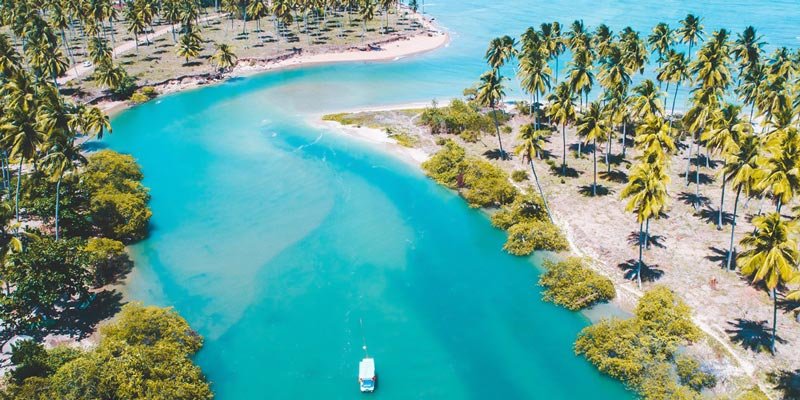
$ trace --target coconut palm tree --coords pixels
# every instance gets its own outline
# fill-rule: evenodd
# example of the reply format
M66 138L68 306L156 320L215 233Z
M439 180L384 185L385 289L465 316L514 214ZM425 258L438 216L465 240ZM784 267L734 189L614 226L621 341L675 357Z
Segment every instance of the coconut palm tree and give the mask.
M232 68L236 65L237 61L237 56L233 52L233 50L231 46L227 44L215 44L216 52L212 55L211 60L212 64L216 66L220 71L224 72Z
M758 60L754 65L746 69L743 76L740 75L740 82L736 89L736 92L740 100L746 105L750 105L749 122L752 124L757 101L761 94L762 84L767 78L767 69L765 65Z
M550 87L551 70L546 61L546 57L541 46L538 47L533 44L533 48L526 49L519 57L520 60L518 74L522 89L531 95L532 99L531 104L531 113L533 114L537 131L539 128L538 111L539 103L539 96L547 92Z
M574 93L567 82L561 82L556 88L548 97L549 105L547 109L549 117L562 127L562 142L563 146L562 165L561 171L562 175L566 175L566 151L567 147L566 140L566 124L575 120L576 116L575 102L576 98Z
M642 82L633 88L632 105L631 107L633 116L641 120L650 115L655 115L661 117L664 115L664 107L661 101L661 97L660 92L655 84L652 80L647 79Z
M638 71L640 74L644 74L644 69L648 62L648 52L645 43L640 37L639 32L635 31L631 27L626 27L620 34L620 45L623 50L624 62L630 71L634 72Z
M516 53L516 41L509 36L503 36L491 40L485 55L486 62L491 68L499 70L505 64L515 57Z
M753 222L757 230L742 239L741 244L746 249L741 255L737 261L743 274L751 277L754 283L764 282L773 299L773 319L772 336L770 348L774 355L775 350L775 342L777 327L777 288L792 279L796 273L797 265L800 260L800 253L796 239L798 232L797 221L784 221L778 212L760 216L754 217Z
M631 78L629 70L625 63L624 55L622 49L617 45L609 45L605 51L605 56L600 59L600 70L598 76L600 83L606 91L626 89L631 82Z
M675 83L675 89L671 108L670 117L674 116L675 107L678 93L681 83L690 79L691 79L691 74L688 59L684 53L674 53L667 61L667 70L669 71L667 74L667 81L670 82Z
M596 29L594 34L591 38L593 47L600 58L605 57L609 48L612 44L614 40L614 34L612 30L605 24L600 24Z
M573 55L573 59L570 65L569 76L568 80L572 91L578 95L581 101L581 108L583 108L583 99L579 96L584 93L586 100L586 104L588 104L588 96L594 84L593 62L590 50L578 50Z
M3 146L10 149L11 157L17 158L18 162L18 167L15 197L15 209L17 223L19 223L20 217L19 198L21 187L22 166L24 161L33 159L36 155L39 147L44 139L44 135L40 130L34 114L23 110L20 108L5 109L6 114L4 117L0 126L0 130L6 133L0 140Z
M643 251L645 242L644 225L649 225L650 219L658 217L666 207L668 198L667 189L670 179L667 173L665 164L660 162L640 162L631 171L628 182L621 192L621 199L627 199L626 211L635 213L637 221L640 225L639 234L639 254L636 272L637 283L640 290L642 285L641 272L643 261Z
M692 58L692 48L698 43L703 40L704 33L704 29L701 23L701 18L697 17L692 14L688 14L684 19L680 21L681 26L677 29L676 34L682 43L688 44L688 61L691 62Z
M497 69L492 69L480 76L480 81L476 97L477 102L483 107L491 109L492 114L496 129L501 159L506 159L506 154L502 145L498 117L498 107L502 102L502 100L505 95L504 87L502 82L504 78L500 76Z
M176 54L180 57L185 58L185 65L189 63L189 59L197 57L202 50L202 40L196 32L190 31L181 36L177 45Z
M60 231L59 226L60 194L60 189L62 181L65 175L75 172L78 168L77 163L86 165L87 159L82 155L80 145L76 145L73 137L69 137L59 138L42 160L43 167L49 174L51 178L56 180L55 219L55 240L59 240Z
M664 119L652 114L650 114L637 126L635 140L636 147L639 151L638 159L642 162L647 163L665 163L676 150L675 139L675 132Z
M711 116L711 122L710 129L703 132L700 138L713 153L719 155L726 161L728 155L736 151L737 144L743 135L752 134L752 125L740 118L741 106L728 103ZM717 224L718 229L722 230L725 194L728 177L724 174L725 168L721 169L722 179L722 188L718 213Z
M780 214L782 206L790 202L800 190L800 134L795 126L789 125L770 135L772 137L768 140L769 154L764 163L764 176L760 186L768 191L776 202L776 212Z
M761 167L763 163L762 159L763 139L753 134L743 134L735 147L727 156L721 173L728 177L732 188L736 191L734 203L729 250L727 255L726 268L730 270L732 265L732 261L735 250L734 246L738 204L742 191L748 198L755 189L763 177L763 171Z
M592 192L592 196L597 196L597 139L604 139L608 134L610 129L607 124L608 118L606 109L599 101L595 101L590 104L585 112L579 115L576 123L578 135L582 137L586 143L592 142L593 146L593 162L594 166Z
M0 33L0 76L5 77L9 77L16 74L16 72L21 64L21 57L6 34Z
M660 22L653 29L647 40L648 44L650 45L651 51L657 53L657 63L659 70L664 63L668 61L668 55L674 40L674 33L666 23ZM660 77L658 80L660 89L663 81Z
M758 35L756 29L751 26L747 26L741 34L738 34L734 45L732 49L735 61L739 63L738 73L740 82L745 71L752 69L760 63L763 52L763 47L766 43L761 40L762 36Z
M565 51L566 47L562 37L561 26L559 22L554 22L550 23L542 23L540 27L542 36L547 48L549 59L555 59L555 82L558 83L559 69L559 56Z
M546 131L537 130L533 124L527 124L521 128L519 136L520 144L515 148L515 153L522 156L522 162L527 161L532 171L533 176L549 218L551 222L553 221L551 213L537 175L533 159L544 152L544 134Z

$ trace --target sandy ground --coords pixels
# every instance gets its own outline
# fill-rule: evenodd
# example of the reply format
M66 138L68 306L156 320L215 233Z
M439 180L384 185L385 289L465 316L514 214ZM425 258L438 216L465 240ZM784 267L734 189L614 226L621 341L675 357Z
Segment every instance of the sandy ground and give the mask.
M644 285L643 290L660 283L678 292L692 308L694 321L711 337L694 351L709 364L721 378L718 390L721 394L742 389L756 382L774 398L780 398L767 378L768 373L778 371L792 372L800 369L800 326L790 305L779 310L777 351L774 356L758 346L768 342L772 318L772 301L763 289L750 284L746 278L721 268L730 237L730 221L718 231L715 224L721 191L717 172L722 163L712 158L707 169L704 161L700 163L700 205L696 211L688 198L695 193L694 166L690 175L692 183L687 187L685 176L688 154L685 148L671 160L670 206L668 217L651 223L652 246L645 253L645 261L652 273ZM577 140L574 130L568 128L566 141L568 146L567 165L575 170L575 176L562 179L547 162L560 166L563 142L560 129L552 135L547 145L550 161L536 160L536 168L557 223L569 237L573 253L587 256L594 260L594 267L614 281L618 291L617 305L627 311L632 311L642 292L629 277L628 263L637 257L636 233L639 227L632 214L625 212L624 203L619 197L631 165L618 156L622 149L619 137L611 142L611 174L604 162L606 144L598 144L598 183L606 194L592 197L586 192L592 181L592 160L590 148L577 158ZM428 131L415 125L413 117L397 112L371 110L379 125L393 126L418 135L418 151L428 156L438 149ZM381 128L340 128L339 131L358 138L381 143L390 153L404 157L405 147L388 144L393 141ZM748 219L759 210L760 202L742 200L739 205L736 234L736 243L752 228ZM476 144L465 143L456 138L470 153L478 155L497 148L496 138L487 134ZM518 159L494 161L509 172L527 167ZM728 190L725 195L726 219L731 212L735 194ZM511 150L516 144L516 134L503 134L504 147ZM517 116L510 123L516 133L519 125L529 121ZM629 146L625 160L633 160L636 152ZM774 206L767 203L763 210L771 211ZM414 160L418 163L427 157L420 155Z

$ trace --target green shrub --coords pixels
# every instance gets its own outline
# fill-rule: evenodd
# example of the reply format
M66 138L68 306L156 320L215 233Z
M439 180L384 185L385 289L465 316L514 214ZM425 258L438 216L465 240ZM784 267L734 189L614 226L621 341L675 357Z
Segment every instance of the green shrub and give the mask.
M150 98L143 94L137 91L138 92L133 93L130 98L129 101L135 104L141 104L146 102L150 100Z
M491 221L494 227L505 230L516 224L527 222L544 221L548 219L544 203L539 195L530 191L526 194L522 195L517 195L512 203L502 208L491 216Z
M504 171L487 161L475 158L468 158L466 164L463 177L463 184L464 188L462 194L467 201L470 207L492 207L504 205L513 201L517 191L512 184L508 181L508 177Z
M100 287L114 282L123 275L131 270L133 265L125 249L125 245L121 242L116 240L104 238L90 238L82 249L88 268L92 274L95 287Z
M135 242L146 237L148 229L148 225L152 212L147 206L145 198L136 193L124 193L102 189L93 195L90 205L92 221L98 228L103 236L127 243Z
M144 95L151 99L157 97L158 93L155 87L151 86L146 86L141 88L140 92Z
M435 140L435 144L441 146L445 145L448 141L449 139L442 137L437 137Z
M433 134L441 134L445 133L458 135L466 131L487 132L494 129L494 123L488 116L481 114L479 109L473 105L458 99L453 99L448 107L438 107L436 103L422 112L420 119L421 124L430 128Z
M511 176L513 181L518 183L527 180L529 177L527 171L523 170L516 170L514 171L513 171Z
M466 154L465 150L453 141L449 140L444 143L444 148L437 152L428 160L422 164L423 170L433 179L437 182L452 189L457 189L459 186L459 180L464 171L465 167L464 162Z
M468 143L477 143L481 136L481 133L478 131L472 130L465 130L459 134L459 137L463 140Z
M385 130L389 138L393 139L400 145L405 147L412 148L416 146L417 142L417 138L405 132L397 132L390 128L386 128Z
M716 377L713 375L701 370L700 363L693 358L686 356L680 356L675 359L677 373L681 383L697 391L700 391L706 388L713 388L716 384Z
M769 397L764 394L758 386L754 386L745 392L736 397L736 400L769 400Z
M548 221L534 221L521 223L511 226L508 230L508 238L503 248L511 254L521 256L529 255L535 251L541 250L550 251L562 251L567 249L568 244L558 228Z
M626 320L611 319L603 321L585 328L581 331L575 343L575 353L585 357L602 372L621 380L628 386L637 391L647 399L693 399L694 393L686 392L690 387L679 384L678 377L671 375L672 366L664 364L673 359L678 346L684 346L700 338L700 331L691 321L690 309L668 289L662 286L657 286L649 291L640 299L633 318Z
M513 129L509 126L502 126L501 128L501 132L505 134L509 134L513 132Z
M544 300L563 306L571 310L578 310L586 308L600 302L604 302L613 299L616 294L613 283L609 279L586 267L580 258L570 258L559 262L546 261L544 265L546 272L540 277L539 284L547 289L543 292Z

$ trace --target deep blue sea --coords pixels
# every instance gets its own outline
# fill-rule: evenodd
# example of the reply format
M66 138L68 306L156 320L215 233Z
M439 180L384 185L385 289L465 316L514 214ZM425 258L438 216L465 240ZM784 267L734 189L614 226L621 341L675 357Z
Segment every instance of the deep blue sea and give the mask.
M723 26L737 32L752 23L772 45L797 47L800 1L711 1L641 0L613 1L431 0L424 9L452 34L452 44L435 52L389 63L353 63L274 72L161 98L121 113L112 120L114 132L106 142L112 149L133 154L142 165L152 194L152 236L132 248L137 265L126 291L131 299L176 308L207 340L197 360L213 384L218 400L359 398L356 376L364 340L377 362L379 384L376 399L626 399L634 396L573 353L572 342L588 321L582 316L540 301L535 261L503 254L504 233L492 228L484 214L468 208L456 195L429 181L416 169L364 143L313 127L307 119L320 113L369 106L447 99L458 95L485 70L482 58L489 38L505 34L519 35L527 26L557 20L567 25L577 18L592 26L604 21L617 32L628 24L646 34L660 20L674 25L690 11L703 17L707 32ZM509 97L525 96L510 87Z

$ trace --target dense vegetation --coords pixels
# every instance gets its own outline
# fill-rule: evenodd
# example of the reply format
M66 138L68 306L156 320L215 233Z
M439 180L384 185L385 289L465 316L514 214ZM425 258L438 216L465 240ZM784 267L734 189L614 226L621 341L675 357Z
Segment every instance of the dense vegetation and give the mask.
M1 397L13 399L58 399L123 398L203 399L211 397L208 385L189 357L199 349L202 341L179 316L168 310L127 306L116 322L103 328L101 345L89 351L61 348L46 350L38 342L51 333L84 338L92 333L100 321L111 317L119 310L121 294L103 286L115 283L133 267L124 246L147 237L151 212L147 205L150 195L141 183L143 172L132 157L105 150L88 155L82 143L111 132L109 118L98 108L72 102L60 94L56 79L67 67L56 32L63 34L69 21L77 18L103 25L102 6L112 7L110 2L43 2L9 1L0 3L0 20L9 25L15 42L22 42L22 55L7 35L0 33L0 283L0 344L25 335L33 339L15 344L11 361L13 369ZM96 39L87 44L91 51L111 57L94 26ZM95 63L100 74L114 65L102 65L99 59Z
M587 267L583 259L575 258L570 258L565 260L556 262L548 260L544 262L545 273L540 277L539 284L545 288L542 298L571 310L579 310L587 308L597 303L609 301L617 295L612 281Z
M172 310L128 304L122 310L114 322L101 328L100 343L97 347L87 351L59 346L48 350L34 341L21 341L13 346L12 362L18 367L10 374L8 383L0 398L9 400L64 399L143 399L198 400L213 398L209 386L198 367L193 364L190 357L202 347L202 338L192 331L188 324Z
M584 356L603 372L621 380L642 394L645 399L691 399L699 397L697 391L713 384L713 379L706 376L693 361L679 361L678 366L674 365L678 348L700 339L700 331L692 322L689 308L672 292L664 287L658 286L645 293L638 305L634 317L627 320L606 320L586 328L580 333L575 345L576 353Z

